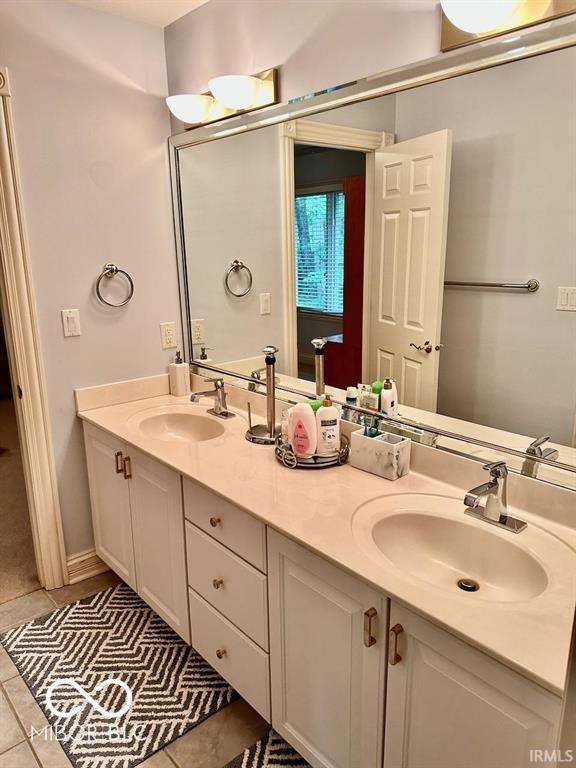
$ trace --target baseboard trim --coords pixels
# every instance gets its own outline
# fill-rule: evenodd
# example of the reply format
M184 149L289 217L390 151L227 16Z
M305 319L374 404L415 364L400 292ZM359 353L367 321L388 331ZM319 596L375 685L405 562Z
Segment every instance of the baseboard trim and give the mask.
M67 565L69 577L69 583L73 584L92 577L110 570L107 564L99 558L94 549L90 549L67 558Z

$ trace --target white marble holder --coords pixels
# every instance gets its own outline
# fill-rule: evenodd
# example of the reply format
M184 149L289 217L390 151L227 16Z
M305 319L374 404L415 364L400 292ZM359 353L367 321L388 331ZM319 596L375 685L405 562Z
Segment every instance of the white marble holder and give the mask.
M364 429L360 429L351 433L350 458L351 465L357 468L391 480L395 480L407 474L410 468L410 457L411 443L410 439L390 433L384 432L375 437L368 437L363 434Z

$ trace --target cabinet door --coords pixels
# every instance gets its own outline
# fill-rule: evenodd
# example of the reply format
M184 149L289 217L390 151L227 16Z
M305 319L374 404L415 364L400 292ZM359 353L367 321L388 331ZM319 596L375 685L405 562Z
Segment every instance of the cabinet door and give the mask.
M117 467L121 468L122 458L126 452L126 444L104 431L84 422L84 434L96 552L100 558L128 584L135 590L136 586L129 491L129 484L122 471L117 472Z
M133 449L130 453L131 474L130 487L138 593L187 643L190 639L188 611L184 535L184 521L180 475L158 462Z
M316 768L376 768L381 765L387 601L382 595L350 575L270 529L268 533L271 678L272 682L272 723L275 729ZM371 633L376 642L363 635L368 621L364 614L374 608L377 615L372 618Z
M392 602L390 618L391 629L399 625L403 630L398 634L397 649L401 659L389 666L387 688L385 748L384 768L525 768L532 764L530 750L555 749L561 705L561 699L451 635ZM391 631L391 644L395 634Z

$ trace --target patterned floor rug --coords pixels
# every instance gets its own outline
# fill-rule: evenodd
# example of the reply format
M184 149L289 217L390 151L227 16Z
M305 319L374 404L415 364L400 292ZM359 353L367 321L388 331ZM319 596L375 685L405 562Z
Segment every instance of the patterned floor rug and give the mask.
M268 735L246 750L225 766L225 768L310 768L309 764L282 739L275 731L271 730Z
M237 698L235 692L193 649L184 642L124 583L7 632L0 639L50 723L48 732L33 734L33 739L57 739L76 768L131 768Z

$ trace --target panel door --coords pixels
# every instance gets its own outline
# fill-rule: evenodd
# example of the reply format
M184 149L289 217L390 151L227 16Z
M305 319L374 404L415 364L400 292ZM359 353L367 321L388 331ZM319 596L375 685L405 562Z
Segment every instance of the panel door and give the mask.
M126 451L126 444L104 431L84 422L84 434L96 552L100 558L132 588L136 590L136 578L132 537L132 526L129 493L129 482L125 479L122 469L122 464Z
M372 222L372 246L370 274L371 293L369 319L368 363L369 380L391 377L397 379L400 404L436 411L439 359L439 351L434 348L440 343L446 244L451 150L451 130L444 130L392 145L375 153L375 165ZM424 346L427 341L431 342L432 352L419 351L410 345Z
M388 669L384 768L516 768L527 768L534 763L530 750L555 749L561 706L561 699L486 655L393 602L390 614L390 627L400 625L403 631L398 635L398 652L402 659Z
M269 571L270 651L272 698L272 725L314 768L381 768L387 601L383 596L360 581L270 529L268 535ZM377 640L368 647L364 639L365 611L376 609L371 635Z
M133 449L130 454L131 464L130 496L132 511L138 593L186 642L190 641L184 535L184 518L180 475L162 464Z

